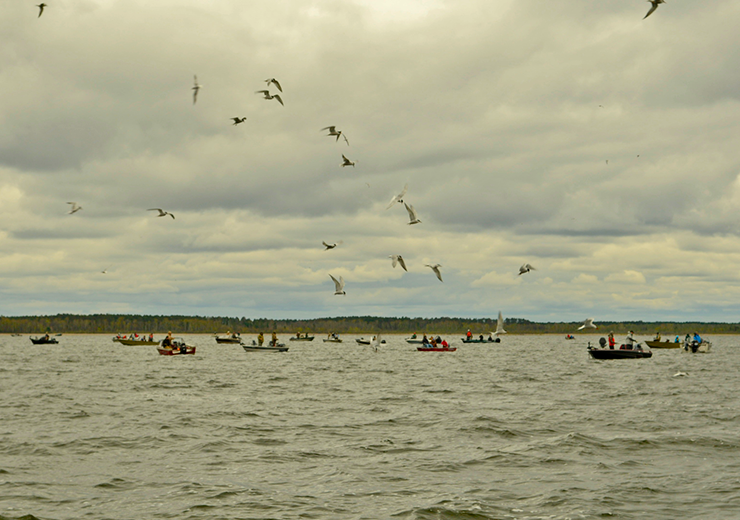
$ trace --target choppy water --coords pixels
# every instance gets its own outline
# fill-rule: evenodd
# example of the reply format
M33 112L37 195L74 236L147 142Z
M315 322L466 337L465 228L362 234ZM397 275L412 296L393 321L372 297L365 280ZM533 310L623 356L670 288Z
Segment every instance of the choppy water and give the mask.
M217 345L211 336L187 336L199 348L195 356L159 357L154 347L116 347L107 336L63 336L59 346L33 346L26 337L0 337L0 518L79 519L564 519L609 518L627 519L740 518L740 336L713 336L714 352L694 355L675 350L655 350L653 359L597 361L588 358L583 337L569 343L559 336L508 336L498 345L463 345L455 337L456 353L422 353L395 336L378 352L355 344L291 343L287 354L246 353L237 345Z

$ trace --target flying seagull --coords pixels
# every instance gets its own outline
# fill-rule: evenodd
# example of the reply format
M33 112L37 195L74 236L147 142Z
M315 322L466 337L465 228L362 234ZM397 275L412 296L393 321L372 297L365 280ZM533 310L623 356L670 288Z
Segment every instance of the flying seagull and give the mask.
M399 263L401 267L402 267L404 271L408 271L408 270L405 264L404 260L401 255L388 255L390 256L388 257L392 259L392 267L395 268Z
M335 285L335 291L334 295L346 295L345 291L343 289L345 284L343 279L340 275L339 280L338 280L330 274L329 274Z
M537 270L531 264L525 263L519 268L519 272L518 275L521 275L529 272L532 270Z
M68 214L72 214L82 209L81 205L80 207L76 202L68 202L66 203L72 205L72 207L68 213Z
M269 100L274 99L272 98L277 99L280 104L284 106L284 104L279 94L271 95L268 90L259 90L261 91L256 91L255 93L264 95L264 99Z
M194 75L194 86L192 87L193 93L193 104L196 104L197 98L198 93L202 85L199 84L197 79L197 75Z
M159 214L155 216L159 217L163 217L168 215L175 219L175 217L172 213L164 211L163 209L159 208L150 208L152 209L148 209L148 211L157 211L160 213Z
M279 91L281 92L283 91L279 82L274 78L270 78L264 81L268 84L267 85L269 89L270 84L274 84Z
M329 130L328 136L336 136L336 140L337 142L339 138L341 135L344 139L347 145L349 146L349 144L348 140L341 130L337 131L335 126L327 126L329 127L322 128L321 131L325 130Z
M501 334L505 334L508 332L504 330L503 324L504 326L504 322L503 317L501 311L499 311L497 322L497 327L495 332L490 333L491 336L497 336Z
M329 250L334 248L338 246L337 245L344 243L341 240L336 243L332 244L329 244L324 241L322 241L322 243L325 247L326 249L324 250Z
M339 164L343 167L349 166L353 166L354 168L356 161L352 161L349 159L343 154L342 155L343 163Z
M375 351L377 351L382 341L381 336L382 335L378 334L374 336L373 337L371 341L370 346L374 348Z
M643 19L647 18L649 16L658 8L659 4L665 3L665 0L647 0L652 4L650 9Z
M233 121L234 121L233 126L235 126L246 121L247 118L245 117L240 118L238 117L234 117L230 119Z
M391 208L395 203L403 203L403 197L404 197L406 193L408 188L408 184L405 184L404 188L403 189L399 194L394 196L389 203L386 208L386 210Z
M596 329L597 327L593 322L593 318L587 318L577 330L582 330L586 328L592 328Z
M412 205L407 205L409 204L404 203L404 205L409 215L410 221L407 225L412 225L414 224L421 223L421 222L418 218L414 209Z
M431 265L429 264L425 264L425 265L433 270L438 279L442 282L443 282L440 270L439 271L440 264L435 264Z
M39 7L39 12L38 16L39 18L42 14L44 10L44 8L48 5L44 3L42 3L35 6Z

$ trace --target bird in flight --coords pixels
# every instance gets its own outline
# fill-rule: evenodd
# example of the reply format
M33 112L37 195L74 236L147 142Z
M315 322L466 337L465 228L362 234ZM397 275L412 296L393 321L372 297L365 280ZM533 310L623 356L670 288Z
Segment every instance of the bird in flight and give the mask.
M440 270L439 271L440 264L434 264L432 265L428 264L424 264L428 267L431 268L437 277L440 281L441 282L443 282Z
M649 16L658 8L659 4L665 3L665 0L647 0L652 4L650 9L643 19L647 18Z
M279 91L281 92L283 91L279 82L274 78L270 78L264 81L268 84L267 85L269 89L270 84L274 84Z
M192 87L193 93L193 104L196 104L198 93L202 85L199 84L197 79L197 75L194 75L194 86Z
M82 209L81 205L80 207L76 202L68 202L66 203L72 205L72 207L68 213L68 214L72 214Z
M172 213L162 210L164 209L158 208L150 208L152 209L148 209L148 211L157 211L160 213L159 214L155 216L159 217L163 217L168 215L175 219L175 217Z
M329 244L324 241L322 241L322 243L325 247L325 250L329 250L334 248L338 246L337 245L344 243L341 240L336 243L332 244Z
M245 117L240 118L238 117L234 117L230 119L233 121L234 121L233 126L235 126L246 121L247 118Z
M389 203L386 208L386 210L391 208L395 203L403 203L403 197L404 197L406 193L408 188L408 184L405 184L404 188L403 189L399 194L394 196Z
M577 330L582 330L586 328L592 328L596 329L597 327L593 322L593 318L587 318Z
M525 263L519 268L519 272L518 275L521 275L529 272L532 270L537 270L531 264Z
M401 255L388 255L390 256L388 257L392 259L392 267L395 268L399 263L401 267L402 267L404 271L408 271L407 266L406 268L405 262Z
M343 279L340 275L339 280L338 280L330 274L329 274L335 285L335 291L334 295L346 295L345 291L343 289L345 284Z
M42 3L35 6L39 7L39 12L38 16L39 18L42 14L44 10L44 8L48 5L44 3Z
M353 166L354 168L356 161L352 161L349 159L343 154L342 155L343 163L339 164L343 167L349 166Z
M322 128L321 131L325 130L329 130L328 136L336 136L336 141L338 141L339 137L343 137L347 145L349 146L349 144L348 140L341 130L337 131L335 126L327 126L329 127Z
M421 220L419 220L414 209L412 205L407 205L409 204L404 203L404 205L409 215L410 221L407 225L412 225L414 224L421 223Z
M272 98L277 99L280 104L284 106L284 104L279 94L271 95L268 90L259 90L261 91L256 91L255 93L264 95L264 99L269 100L274 99Z

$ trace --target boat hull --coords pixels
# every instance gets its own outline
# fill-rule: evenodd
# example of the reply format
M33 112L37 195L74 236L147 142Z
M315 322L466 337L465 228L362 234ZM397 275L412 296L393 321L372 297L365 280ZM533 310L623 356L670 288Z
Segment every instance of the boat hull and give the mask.
M51 338L47 339L42 337L43 338L30 338L33 344L58 344L58 342L55 338Z
M159 348L157 349L160 355L170 356L179 355L194 355L196 350L196 346L187 346L184 351L180 348L173 349Z
M310 336L312 337L299 337L301 338L291 337L288 339L291 341L307 341L309 342L314 340L315 336Z
M336 343L341 343L344 341L341 339L323 339L323 342Z
M238 338L222 338L216 337L216 342L220 344L240 344L242 339Z
M651 348L674 349L681 348L681 344L669 341L645 341L646 345Z
M369 340L359 339L354 340L359 344L362 345L370 345L371 343L371 341ZM380 344L386 344L386 342L385 340L381 340Z
M270 346L248 345L242 345L243 349L247 352L287 352L289 347L280 344L277 346Z
M462 342L465 343L499 343L501 342L500 338L490 339L491 338L480 340L482 339L473 339L469 340L465 338L462 338Z
M426 352L453 352L457 350L457 348L455 347L446 347L448 348L440 347L417 347L417 351Z
M113 338L112 342L116 342L128 346L135 346L139 345L146 346L154 346L159 345L159 341L143 341L124 339L117 338Z
M589 348L588 351L591 356L595 359L621 359L644 358L648 358L652 357L652 352L648 350L609 349L601 349Z

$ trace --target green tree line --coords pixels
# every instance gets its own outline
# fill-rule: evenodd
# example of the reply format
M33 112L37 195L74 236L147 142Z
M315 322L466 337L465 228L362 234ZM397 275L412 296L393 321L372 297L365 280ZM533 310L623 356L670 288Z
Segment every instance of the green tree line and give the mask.
M476 336L495 330L497 320L446 317L434 318L388 317L360 316L307 319L250 319L243 317L159 316L112 314L80 315L59 314L51 316L26 316L0 317L0 333L82 333L127 334L132 332L161 334L171 331L176 334L221 333L228 331L247 333L271 332L295 334L296 332L326 334L331 332L353 334L386 333L391 334L431 333L438 334L464 334L469 328ZM623 334L630 330L641 335L652 335L659 331L665 336L675 334L681 335L691 332L722 334L740 334L740 323L704 322L654 322L631 321L627 322L598 322L598 330L588 329L583 333L609 333ZM517 334L577 333L580 322L535 322L518 318L509 318L504 321L507 332Z

